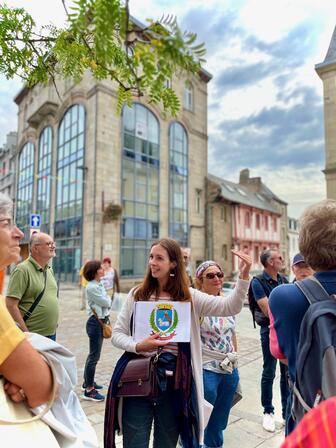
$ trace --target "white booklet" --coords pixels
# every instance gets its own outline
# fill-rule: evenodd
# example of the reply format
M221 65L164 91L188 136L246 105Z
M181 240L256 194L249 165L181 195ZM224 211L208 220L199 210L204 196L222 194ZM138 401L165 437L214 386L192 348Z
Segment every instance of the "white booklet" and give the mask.
M161 300L159 301L139 301L134 303L133 326L133 337L136 343L142 340L157 332L161 334L160 339L172 342L190 342L190 326L191 304L190 302L167 301Z

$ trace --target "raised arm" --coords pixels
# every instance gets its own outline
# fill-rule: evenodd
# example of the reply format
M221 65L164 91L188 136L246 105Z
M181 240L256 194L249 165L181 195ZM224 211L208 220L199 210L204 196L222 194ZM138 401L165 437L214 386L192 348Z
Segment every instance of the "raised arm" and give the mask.
M241 311L247 292L249 284L249 272L252 262L250 256L242 252L238 251L232 250L233 254L239 257L240 261L239 266L239 277L233 290L224 299L220 296L212 296L194 289L193 294L193 301L197 314L204 316L229 316L237 314Z

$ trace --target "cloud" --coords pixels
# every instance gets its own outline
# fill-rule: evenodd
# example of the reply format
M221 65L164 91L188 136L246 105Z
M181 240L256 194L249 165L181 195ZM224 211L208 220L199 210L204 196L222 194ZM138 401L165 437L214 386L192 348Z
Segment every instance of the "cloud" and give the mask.
M305 23L301 23L291 30L284 37L273 42L265 42L250 34L241 40L242 53L239 59L233 60L231 66L223 68L219 73L215 81L217 90L223 92L235 89L245 88L258 82L268 77L272 77L276 78L276 86L281 80L288 79L290 75L293 77L293 69L300 67L304 64L308 56L313 53L315 45L313 37L314 33L313 26L310 21ZM245 53L249 57L254 54L258 61L246 63L241 56Z
M0 140L0 147L5 143L7 134L12 131L17 131L17 118L18 108L14 102L14 98L19 91L21 87L21 82L17 79L10 80L6 80L3 76L0 76Z
M237 37L242 37L244 34L244 30L238 26L238 14L237 10L229 9L221 14L216 7L212 9L204 7L203 8L191 9L184 15L181 23L182 29L193 31L197 33L198 42L205 42L207 51L206 57L210 58L215 55L218 50L229 45L231 41Z
M324 159L323 114L323 107L321 99L312 87L302 87L291 95L297 102L290 107L281 107L277 105L263 108L260 112L233 120L222 120L210 137L209 145L210 161L209 165L212 170L223 171L215 174L223 175L227 172L239 170L245 167L257 167L262 165L269 169L286 166L298 169L309 163L322 166ZM222 169L218 161L223 160Z

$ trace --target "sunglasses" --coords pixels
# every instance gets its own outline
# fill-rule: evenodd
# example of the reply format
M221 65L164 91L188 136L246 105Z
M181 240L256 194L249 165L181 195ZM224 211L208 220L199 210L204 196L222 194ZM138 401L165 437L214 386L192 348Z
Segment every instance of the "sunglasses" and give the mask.
M224 273L222 272L218 272L214 273L209 273L205 274L205 277L208 279L214 279L216 275L218 279L220 279L224 277Z

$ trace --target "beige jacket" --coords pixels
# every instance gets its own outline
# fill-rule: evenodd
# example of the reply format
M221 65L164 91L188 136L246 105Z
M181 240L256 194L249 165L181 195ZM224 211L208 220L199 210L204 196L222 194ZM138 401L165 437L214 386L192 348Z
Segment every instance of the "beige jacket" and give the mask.
M249 285L249 281L240 279L236 282L236 286L229 295L227 295L225 300L220 296L211 296L196 289L190 288L192 299L191 324L191 339L190 343L191 349L191 361L194 381L196 385L198 408L200 424L199 444L203 444L204 420L203 404L204 400L202 366L202 354L200 334L200 316L229 316L237 314L241 311L243 304ZM136 352L135 348L136 344L130 334L130 321L133 310L133 289L128 295L114 327L112 335L112 341L113 345L126 351L131 352ZM119 416L121 412L119 408ZM122 406L122 399L120 403Z

